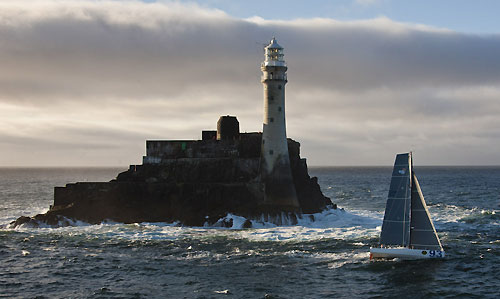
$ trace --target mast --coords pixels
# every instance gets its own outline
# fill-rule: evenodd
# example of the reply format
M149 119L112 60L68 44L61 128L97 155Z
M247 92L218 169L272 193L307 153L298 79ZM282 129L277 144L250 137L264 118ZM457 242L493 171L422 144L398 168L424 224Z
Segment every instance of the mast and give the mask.
M409 200L405 200L405 206L404 211L409 210L408 214L404 213L404 221L409 223L410 224L408 230L408 241L405 246L410 247L409 241L411 238L411 206L412 202L411 199L413 187L413 165L412 152L410 151L408 155L409 163L409 171L408 169L409 175L409 180L410 198Z

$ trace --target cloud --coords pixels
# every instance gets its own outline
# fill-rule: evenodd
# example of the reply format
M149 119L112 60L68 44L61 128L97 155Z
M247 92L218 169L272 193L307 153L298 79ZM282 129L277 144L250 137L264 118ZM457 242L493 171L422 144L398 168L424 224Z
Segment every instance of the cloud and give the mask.
M373 5L379 2L379 0L355 0L354 3L359 5L366 6Z
M233 114L238 116L242 130L261 131L262 95L259 66L262 59L262 45L274 34L285 48L285 57L288 63L287 114L289 136L302 142L304 156L308 156L310 164L391 164L395 152L419 148L423 163L455 164L500 163L500 154L488 148L498 148L500 79L500 35L471 35L423 25L399 23L386 18L344 22L329 19L265 20L261 18L237 19L219 10L206 9L192 4L101 1L36 1L30 4L9 0L0 4L0 105L3 109L0 125L2 143L0 165L21 165L34 148L43 153L43 165L58 163L60 154L66 156L63 163L83 165L138 163L143 152L143 143L145 138L199 138L199 130L214 128L218 115ZM84 161L77 155L72 158L69 148L90 153ZM35 146L52 143L53 147Z

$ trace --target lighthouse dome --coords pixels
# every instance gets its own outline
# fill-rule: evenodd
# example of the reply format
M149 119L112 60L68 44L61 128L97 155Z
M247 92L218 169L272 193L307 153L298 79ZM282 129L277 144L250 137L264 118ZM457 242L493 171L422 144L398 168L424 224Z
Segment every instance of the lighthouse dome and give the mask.
M271 40L269 45L265 47L265 60L263 64L263 66L286 66L284 59L283 47L280 46L277 42L274 36Z
M265 47L267 48L265 49L282 49L284 48L280 46L277 42L274 36L271 40L269 45Z

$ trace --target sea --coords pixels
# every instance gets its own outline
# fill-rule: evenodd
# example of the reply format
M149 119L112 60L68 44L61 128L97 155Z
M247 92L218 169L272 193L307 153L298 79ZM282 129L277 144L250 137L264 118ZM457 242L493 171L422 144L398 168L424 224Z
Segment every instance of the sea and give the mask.
M500 167L458 167L414 167L431 215L446 253L446 259L410 261L397 260L369 261L370 246L377 246L391 177L391 167L332 167L310 168L310 175L318 177L322 190L339 208L312 215L303 215L296 225L279 226L253 219L254 228L242 229L244 218L237 215L225 216L233 219L233 228L209 227L185 227L175 223L145 223L125 224L108 222L97 225L75 222L70 227L10 228L9 223L22 215L33 215L47 211L53 200L53 187L79 181L110 181L124 168L0 168L0 297L5 298L500 298Z

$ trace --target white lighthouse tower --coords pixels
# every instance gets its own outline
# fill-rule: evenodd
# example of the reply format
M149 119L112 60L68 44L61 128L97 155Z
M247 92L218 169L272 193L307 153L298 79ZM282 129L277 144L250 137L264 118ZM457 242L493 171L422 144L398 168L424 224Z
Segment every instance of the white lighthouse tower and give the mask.
M285 85L287 82L287 78L286 74L287 68L284 58L283 49L273 37L269 45L265 47L265 61L261 64L262 76L262 82L264 86L264 113L261 156L261 177L265 185L266 204L278 206L282 209L296 212L300 211L300 206L297 199L296 191L294 186L290 163L286 133L285 108Z

